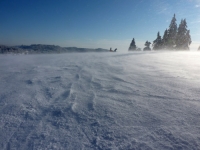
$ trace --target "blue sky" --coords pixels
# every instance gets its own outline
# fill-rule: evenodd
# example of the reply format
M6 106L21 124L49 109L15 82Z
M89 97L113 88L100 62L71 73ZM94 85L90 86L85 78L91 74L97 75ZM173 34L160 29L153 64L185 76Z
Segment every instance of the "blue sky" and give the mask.
M191 49L197 49L200 44L200 0L0 0L0 44L10 45L49 44L53 44L66 47L71 46L91 48L117 48L122 51L126 52L133 37L135 40L137 47L143 48L146 40L152 42L156 37L158 30L162 36L165 29L168 28L174 13L176 14L177 24L178 26L182 18L186 18L187 23L190 30L192 40Z

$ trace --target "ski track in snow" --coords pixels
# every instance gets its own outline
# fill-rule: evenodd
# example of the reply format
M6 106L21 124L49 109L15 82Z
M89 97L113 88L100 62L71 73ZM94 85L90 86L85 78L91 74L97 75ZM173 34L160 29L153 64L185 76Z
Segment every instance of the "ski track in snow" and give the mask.
M0 55L0 149L4 150L17 149L32 149L37 150L42 149L75 149L94 149L98 150L105 149L167 149L200 149L200 94L199 90L200 86L200 54L189 52L152 52L148 53L136 52L134 53L83 53L40 55Z

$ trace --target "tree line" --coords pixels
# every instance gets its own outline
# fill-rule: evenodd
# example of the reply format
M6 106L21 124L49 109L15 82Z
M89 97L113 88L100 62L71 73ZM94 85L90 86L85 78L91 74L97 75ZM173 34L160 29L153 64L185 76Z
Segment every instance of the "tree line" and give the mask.
M61 47L56 45L52 45L36 44L31 44L33 45L28 45L14 46L10 46L0 45L0 54L48 54L63 53L80 52L109 52L109 50L100 48L94 49L90 48L86 48L68 47Z
M189 45L190 45L192 41L191 42L190 30L187 29L187 24L186 19L182 19L178 27L177 28L176 19L175 13L174 15L169 26L169 28L164 31L163 37L160 36L160 32L157 33L157 38L153 41L152 45L152 49L155 50L189 50ZM134 37L129 47L129 51L141 50L139 47L138 49L135 43L135 40ZM151 42L147 41L145 43L145 48L142 50L151 50L150 46L151 44Z

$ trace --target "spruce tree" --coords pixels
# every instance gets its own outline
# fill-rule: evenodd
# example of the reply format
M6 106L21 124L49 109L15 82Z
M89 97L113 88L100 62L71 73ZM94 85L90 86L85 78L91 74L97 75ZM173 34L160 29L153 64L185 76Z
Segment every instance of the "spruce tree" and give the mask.
M189 45L192 43L190 34L190 30L187 30L187 32L185 38L185 48L189 50Z
M184 19L182 19L179 25L178 30L178 31L176 39L176 49L182 49L182 47L184 43L184 36L186 32L185 28L184 25L185 27L183 20Z
M189 50L189 46L191 43L191 39L190 34L189 32L191 31L187 30L187 24L185 19L183 20L182 18L180 25L179 23L178 31L176 39L176 49L179 50Z
M167 45L168 37L168 30L166 29L163 36L162 41L162 49L167 49Z
M160 50L162 47L162 40L159 32L158 31L156 40L153 41L153 50Z
M134 37L130 45L129 50L129 51L136 50L136 47Z
M149 50L151 50L150 46L151 42L146 41L145 44L146 47L143 49L144 51Z
M169 26L168 32L168 36L166 46L167 44L167 49L174 49L175 45L176 38L177 32L177 27L175 13L174 15Z

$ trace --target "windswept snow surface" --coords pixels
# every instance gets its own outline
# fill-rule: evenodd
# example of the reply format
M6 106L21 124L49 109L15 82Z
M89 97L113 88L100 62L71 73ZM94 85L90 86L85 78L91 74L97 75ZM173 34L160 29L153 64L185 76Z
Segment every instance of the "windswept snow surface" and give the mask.
M0 55L0 149L3 150L15 149L20 150L42 150L46 149L73 150L86 149L84 150L117 149L130 150L139 149L145 150L157 149L161 150L176 149L195 150L200 149L200 53L194 52L137 52L133 53L83 53L40 55Z

